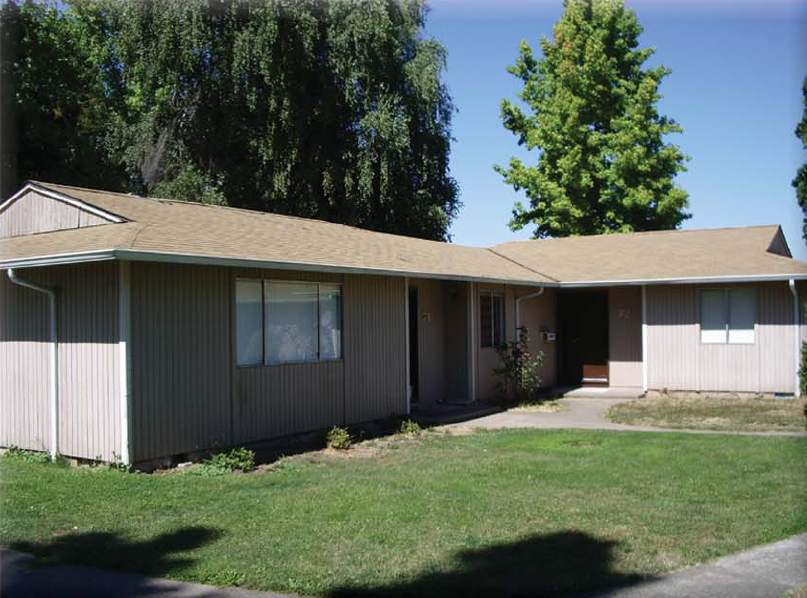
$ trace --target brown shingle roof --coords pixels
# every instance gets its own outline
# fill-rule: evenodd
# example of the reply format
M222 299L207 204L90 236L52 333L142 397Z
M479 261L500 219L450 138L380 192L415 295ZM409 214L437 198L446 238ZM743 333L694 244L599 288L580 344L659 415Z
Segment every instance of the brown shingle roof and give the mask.
M546 275L566 283L576 283L608 281L642 281L777 275L807 275L807 263L768 251L780 240L780 227L775 225L752 227L679 231L662 231L603 235L505 243L492 247L494 251L526 266L538 269ZM787 249L781 236L781 249Z
M124 218L128 222L0 239L0 264L43 256L89 252L114 252L116 257L147 259L161 255L190 261L223 260L226 264L240 261L279 266L482 280L539 285L665 281L669 280L742 277L807 277L807 264L771 251L787 251L780 229L777 225L743 228L635 233L505 243L489 249L470 247L363 230L339 224L247 210L133 196L46 183L32 185L59 193Z
M231 260L243 260L323 268L438 277L487 280L535 285L554 281L489 250L370 231L333 223L254 211L169 200L136 197L127 195L45 183L33 184L76 199L129 220L129 223L104 225L0 240L1 260L65 252L102 250L147 252Z

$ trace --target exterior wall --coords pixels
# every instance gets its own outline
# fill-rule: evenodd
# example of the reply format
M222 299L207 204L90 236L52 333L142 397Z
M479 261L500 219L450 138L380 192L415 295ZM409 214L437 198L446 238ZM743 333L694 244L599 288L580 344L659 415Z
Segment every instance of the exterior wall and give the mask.
M642 310L641 287L637 286L626 286L608 288L609 332L609 387L642 387L642 341L641 334Z
M530 339L529 348L534 354L541 350L544 354L544 361L540 374L543 387L554 387L557 383L557 341L542 341L540 332L552 332L557 333L557 290L552 288L546 288L541 296L523 300L520 305L520 324L527 328ZM516 296L522 296L534 293L537 289L530 287L520 287L516 289ZM515 310L515 298L512 309Z
M110 224L107 220L69 204L46 197L33 191L30 191L12 203L0 213L0 238L57 230L77 228L105 224Z
M500 366L501 361L494 347L481 347L480 292L487 290L499 292L504 295L505 327L505 338L509 341L514 338L514 298L513 287L501 284L487 284L479 283L473 285L474 291L474 323L474 346L476 369L476 399L484 401L495 398L496 392L496 378L492 370Z
M757 292L757 322L755 326L755 343L743 345L702 344L700 340L699 291L702 287L691 285L647 286L648 362L648 385L650 389L756 392L794 392L795 357L794 352L793 299L786 281L781 282L752 284Z
M244 443L347 423L353 423L406 412L406 368L405 287L403 278L264 270L232 269L221 267L145 264L132 265L132 360L133 460L138 461L213 447ZM236 278L342 282L343 322L343 359L334 361L266 366L236 367L234 355L234 284Z
M118 268L115 263L103 263L20 270L20 276L27 280L57 289L57 331L59 343L59 453L73 457L112 460L115 454L122 455L118 346ZM3 271L0 280L0 372L0 445L15 445L32 450L50 450L49 346L50 342L48 300L44 294L12 284Z
M465 402L469 400L468 347L468 296L469 284L455 281L447 281L443 283L445 291L445 356L444 365L446 390L445 390L446 400L452 402Z
M409 279L410 288L417 288L418 304L418 362L419 384L419 406L426 407L446 398L446 317L446 287L442 281L433 279Z

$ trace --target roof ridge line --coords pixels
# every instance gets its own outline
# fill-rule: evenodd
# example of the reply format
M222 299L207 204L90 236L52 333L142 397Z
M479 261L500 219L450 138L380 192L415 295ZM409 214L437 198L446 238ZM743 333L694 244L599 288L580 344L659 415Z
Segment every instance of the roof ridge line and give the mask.
M536 270L532 268L498 252L493 249L488 247L487 250L496 255L516 265L550 280L558 283L562 282L560 280Z

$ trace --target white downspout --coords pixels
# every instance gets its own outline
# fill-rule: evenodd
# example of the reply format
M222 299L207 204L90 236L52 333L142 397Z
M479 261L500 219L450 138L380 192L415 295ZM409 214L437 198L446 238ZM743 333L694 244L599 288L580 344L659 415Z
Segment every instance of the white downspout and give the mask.
M641 289L642 309L641 332L642 354L642 384L643 392L648 392L648 357L647 312L646 285L642 285Z
M515 301L515 333L516 335L515 340L518 341L518 333L520 326L520 305L521 301L539 296L543 294L545 287L541 286L538 291L521 297L517 297Z
M58 454L58 407L59 403L58 358L57 315L56 290L38 285L18 277L14 269L9 268L7 272L9 280L13 283L47 295L49 299L50 315L50 381L51 433L50 452L51 457L54 461Z
M794 356L795 366L794 389L794 396L798 399L801 395L800 377L799 373L800 369L800 351L801 347L800 338L800 308L798 294L794 279L789 279L788 284L794 299Z

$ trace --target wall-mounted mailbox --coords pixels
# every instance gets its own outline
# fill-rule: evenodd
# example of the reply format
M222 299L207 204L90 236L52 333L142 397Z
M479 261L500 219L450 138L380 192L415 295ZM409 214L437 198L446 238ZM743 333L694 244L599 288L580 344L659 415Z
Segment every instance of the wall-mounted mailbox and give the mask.
M541 337L543 342L555 342L556 340L556 333L547 331L541 333Z

